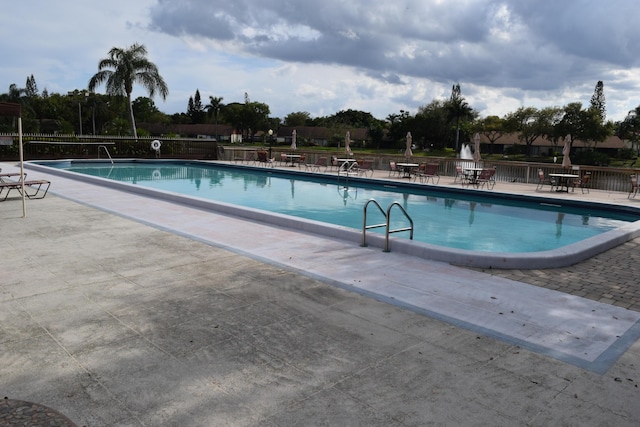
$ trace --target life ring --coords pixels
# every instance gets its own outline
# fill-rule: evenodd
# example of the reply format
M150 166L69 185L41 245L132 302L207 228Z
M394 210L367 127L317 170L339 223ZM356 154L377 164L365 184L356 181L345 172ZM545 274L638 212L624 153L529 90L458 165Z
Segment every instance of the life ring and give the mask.
M161 146L161 142L158 140L153 140L151 143L151 149L156 150L154 151L159 151Z
M152 179L156 180L160 180L161 178L161 174L160 170L156 169L152 172Z

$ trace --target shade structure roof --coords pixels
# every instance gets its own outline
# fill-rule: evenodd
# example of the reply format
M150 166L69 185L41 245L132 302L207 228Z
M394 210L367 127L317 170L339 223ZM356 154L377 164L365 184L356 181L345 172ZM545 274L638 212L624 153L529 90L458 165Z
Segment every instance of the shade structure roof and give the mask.
M21 105L16 103L0 102L0 116L10 116L21 117Z

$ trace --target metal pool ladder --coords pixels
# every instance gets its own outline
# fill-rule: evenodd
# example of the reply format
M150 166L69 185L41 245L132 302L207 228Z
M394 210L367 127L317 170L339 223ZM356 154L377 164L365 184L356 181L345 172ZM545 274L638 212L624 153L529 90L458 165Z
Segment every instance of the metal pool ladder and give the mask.
M100 153L100 148L103 148L112 164L113 165L114 163L106 146L104 145L99 145L98 148L98 158Z
M385 243L384 252L390 252L389 245L389 234L399 232L410 231L410 239L413 239L414 226L413 221L404 208L399 202L392 202L387 209L386 213L375 199L370 199L365 204L363 210L363 218L362 241L361 246L364 247L368 246L366 242L366 230L381 227L385 227ZM396 229L390 230L390 215L391 211L394 206L399 207L401 211L410 223L410 226ZM385 217L385 223L371 225L367 225L367 208L370 203L373 203Z

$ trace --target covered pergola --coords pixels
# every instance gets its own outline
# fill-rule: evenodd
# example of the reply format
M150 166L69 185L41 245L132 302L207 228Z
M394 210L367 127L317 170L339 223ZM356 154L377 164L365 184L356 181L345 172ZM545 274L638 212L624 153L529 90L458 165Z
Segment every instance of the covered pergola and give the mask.
M21 104L14 103L0 102L0 116L8 116L17 117L18 121L19 150L20 171L21 193L23 217L26 217L26 200L24 184L24 165L23 148L22 131L21 108Z

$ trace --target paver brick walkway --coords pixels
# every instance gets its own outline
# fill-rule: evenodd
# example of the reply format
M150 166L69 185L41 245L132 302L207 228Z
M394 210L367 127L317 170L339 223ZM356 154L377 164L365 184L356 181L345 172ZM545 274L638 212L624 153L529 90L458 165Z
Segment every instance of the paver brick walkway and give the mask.
M524 270L475 269L489 274L559 291L593 300L618 306L635 311L640 311L640 237L585 261L569 267L548 269Z

